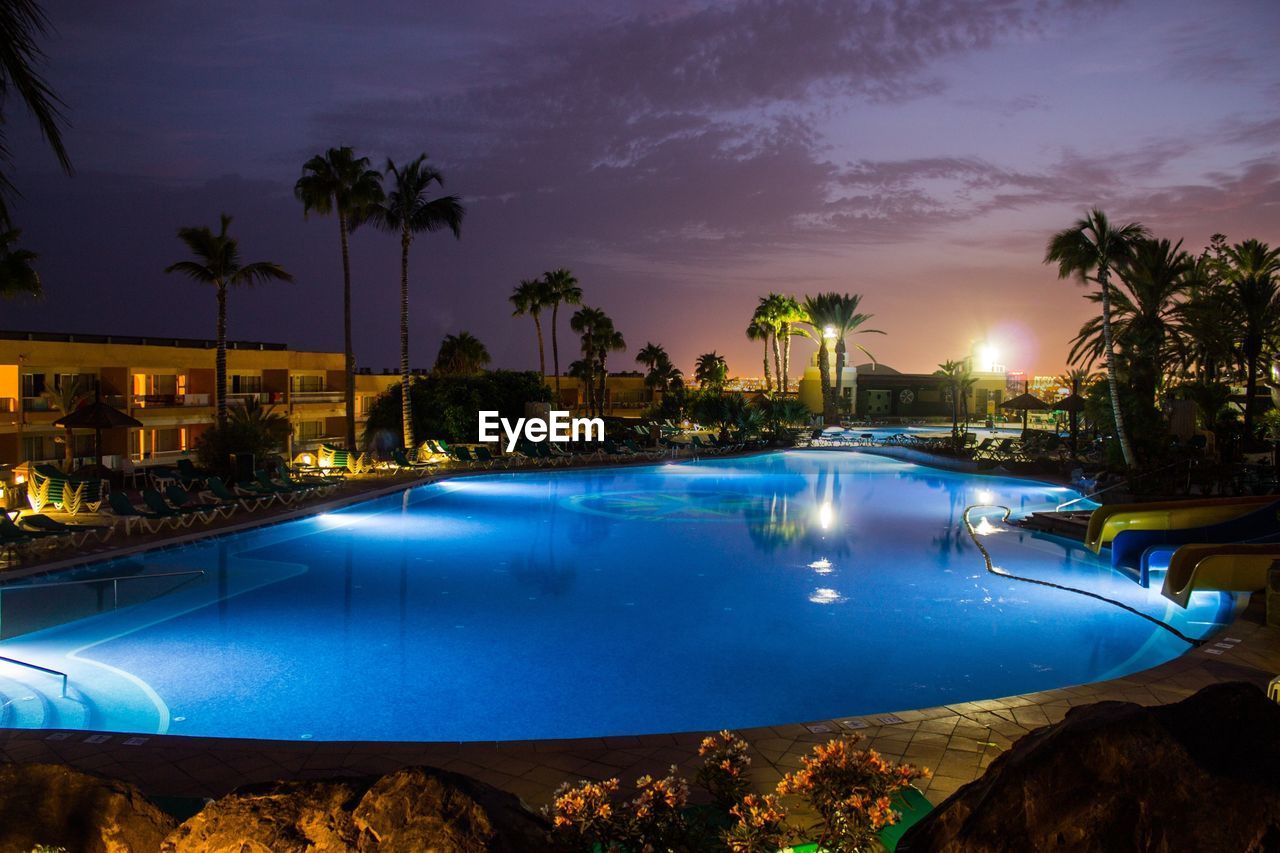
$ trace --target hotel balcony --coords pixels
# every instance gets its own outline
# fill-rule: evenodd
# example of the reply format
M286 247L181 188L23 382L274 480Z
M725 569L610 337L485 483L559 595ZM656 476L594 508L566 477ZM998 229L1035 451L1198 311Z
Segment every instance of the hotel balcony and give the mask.
M324 390L322 391L291 391L289 400L294 404L342 404L345 400L345 391Z

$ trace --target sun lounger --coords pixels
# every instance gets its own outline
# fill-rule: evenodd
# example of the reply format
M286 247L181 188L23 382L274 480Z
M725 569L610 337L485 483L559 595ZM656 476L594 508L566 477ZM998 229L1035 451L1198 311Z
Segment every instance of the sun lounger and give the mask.
M177 517L177 513L171 513L162 515L146 510L139 509L121 492L109 492L107 497L109 506L113 514L124 521L126 534L130 532L133 527L138 527L148 532L153 533L161 529L173 519Z
M208 491L218 500L224 502L236 502L249 511L253 511L264 506L268 506L280 497L277 493L266 494L256 493L244 494L233 492L218 476L210 476L207 480Z
M164 493L165 497L171 505L180 510L190 509L229 518L239 506L237 502L219 501L210 503L199 499L191 492L176 484L170 484L166 488Z
M114 531L114 527L110 525L78 524L67 524L40 514L29 514L18 518L17 525L20 530L38 535L43 534L62 534L70 536L76 546L82 545L95 536L104 542Z

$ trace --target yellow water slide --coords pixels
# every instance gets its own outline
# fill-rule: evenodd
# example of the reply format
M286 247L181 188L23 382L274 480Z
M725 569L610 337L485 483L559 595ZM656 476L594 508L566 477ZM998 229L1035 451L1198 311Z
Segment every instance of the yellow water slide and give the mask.
M1277 495L1213 498L1100 506L1091 516L1084 544L1097 553L1122 530L1167 530L1205 526L1227 521L1254 510L1260 505L1277 502Z
M1273 562L1280 559L1280 543L1259 544L1193 544L1181 546L1172 556L1163 585L1162 594L1180 606L1186 607L1192 592L1202 590L1252 592L1266 587L1268 572Z

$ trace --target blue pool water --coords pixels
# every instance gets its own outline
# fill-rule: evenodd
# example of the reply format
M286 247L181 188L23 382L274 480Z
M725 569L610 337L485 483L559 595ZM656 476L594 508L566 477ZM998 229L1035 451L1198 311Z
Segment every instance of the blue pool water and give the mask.
M49 676L0 664L5 725L264 738L456 740L570 737L753 726L895 710L1032 691L1121 675L1179 656L1189 645L1141 616L1092 598L990 575L961 521L970 504L1004 504L1020 514L1075 498L1070 490L1021 480L953 474L858 452L793 451L753 457L605 470L497 474L455 479L336 512L93 567L98 576L204 570L203 576L127 581L119 610L106 607L101 586L63 589L57 607L103 612L0 641L0 653L68 672L72 690L62 700ZM1185 612L1127 579L1075 544L1002 526L994 509L973 514L994 561L1006 571L1100 592L1192 635L1205 635L1227 616L1230 597L1202 592ZM0 633L48 610L48 591L6 588L0 598Z

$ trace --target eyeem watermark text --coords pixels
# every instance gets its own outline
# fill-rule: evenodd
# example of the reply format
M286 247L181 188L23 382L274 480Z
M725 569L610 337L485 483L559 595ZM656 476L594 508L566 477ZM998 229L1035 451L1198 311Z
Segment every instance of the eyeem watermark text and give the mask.
M603 441L605 434L603 418L571 418L566 411L552 411L546 420L538 418L519 418L513 423L508 419L500 417L497 411L483 410L478 412L478 434L480 442L496 442L502 440L499 427L506 438L506 452L513 452L521 438L533 442L551 441L561 443L572 441Z

